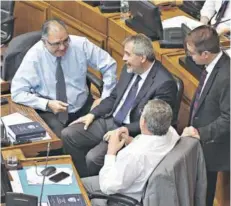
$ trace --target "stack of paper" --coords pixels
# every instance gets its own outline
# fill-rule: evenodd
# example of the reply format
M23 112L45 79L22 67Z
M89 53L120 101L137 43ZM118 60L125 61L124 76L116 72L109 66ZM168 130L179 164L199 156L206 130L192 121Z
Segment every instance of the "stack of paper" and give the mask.
M45 177L45 183L43 184L57 184L68 185L72 184L72 176L73 172L72 169L68 168L56 168L56 172L53 174L47 177ZM45 168L43 167L37 167L37 172L35 166L26 170L26 173L28 184L32 184L33 185L38 184L42 184L43 180L43 175L42 177L41 171ZM56 183L53 182L49 180L49 178L58 173L60 173L61 172L65 172L71 175L68 177Z
M182 23L183 23L187 26L192 30L196 28L197 27L202 25L202 23L196 20L189 18L185 16L178 16L171 18L167 19L162 22L163 28L163 29L177 27L181 27Z

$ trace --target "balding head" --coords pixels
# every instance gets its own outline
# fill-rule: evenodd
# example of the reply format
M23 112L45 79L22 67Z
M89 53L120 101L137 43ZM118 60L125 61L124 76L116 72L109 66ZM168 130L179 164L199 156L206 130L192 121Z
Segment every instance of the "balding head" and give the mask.
M63 32L66 31L67 33L67 29L65 23L63 21L56 19L51 19L53 20L49 20L44 23L42 27L42 37L43 39L47 39L49 35L59 32Z

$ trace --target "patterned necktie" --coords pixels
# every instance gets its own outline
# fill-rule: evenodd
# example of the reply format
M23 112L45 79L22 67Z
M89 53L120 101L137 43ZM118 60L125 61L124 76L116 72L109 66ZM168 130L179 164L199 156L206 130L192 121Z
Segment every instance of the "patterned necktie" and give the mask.
M142 78L138 75L127 96L125 101L124 102L122 106L117 113L114 118L114 120L117 124L122 125L123 122L132 106L135 100L136 94L138 90L138 84L141 79Z
M65 82L63 71L61 64L61 57L58 57L57 60L56 78L56 100L63 101L61 102L67 103L66 87ZM57 114L59 120L65 125L68 119L68 111L64 111L66 112L61 112Z
M192 116L191 120L191 122L195 114L196 108L197 110L198 105L202 90L204 83L205 80L207 75L207 71L204 69L201 75L198 87L196 91L196 94L193 106Z

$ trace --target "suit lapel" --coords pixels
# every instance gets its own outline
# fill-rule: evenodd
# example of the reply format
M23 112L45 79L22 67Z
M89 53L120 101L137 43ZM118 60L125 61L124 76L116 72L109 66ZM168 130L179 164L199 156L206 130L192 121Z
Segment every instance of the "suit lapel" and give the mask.
M209 78L206 83L206 85L205 85L200 98L198 104L198 106L195 112L195 114L196 114L202 104L205 99L205 98L211 87L217 74L219 70L222 65L223 59L224 61L226 56L227 55L223 54L213 69L213 70Z
M148 75L139 92L132 107L132 109L140 102L143 97L143 96L147 94L149 89L150 88L154 81L153 80L156 75L156 72L159 66L160 65L156 62L155 62Z

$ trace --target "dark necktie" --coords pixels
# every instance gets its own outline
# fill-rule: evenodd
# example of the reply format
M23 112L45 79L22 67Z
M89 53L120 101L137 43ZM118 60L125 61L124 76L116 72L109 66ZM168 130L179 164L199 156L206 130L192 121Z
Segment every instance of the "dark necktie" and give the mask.
M132 106L135 100L136 94L138 90L138 84L141 79L142 78L138 75L127 96L125 101L124 102L122 106L117 113L114 118L115 122L119 124L120 125L122 125L123 122Z
M204 83L205 80L207 75L207 71L204 69L201 75L198 87L197 87L195 99L193 105L193 109L191 118L191 122L195 114L196 108L197 110L198 105L202 90Z
M223 17L227 7L229 3L229 0L224 0L222 3L222 4L219 10L218 11L215 19L216 21L213 27L216 28L220 22L222 18Z
M65 82L64 76L61 64L61 57L58 57L57 60L56 78L56 100L63 101L61 102L67 103L66 87ZM59 120L65 125L68 119L68 111L64 111L66 112L61 112L57 114Z

